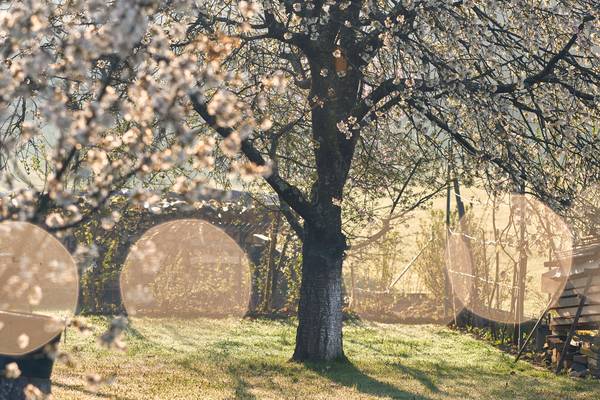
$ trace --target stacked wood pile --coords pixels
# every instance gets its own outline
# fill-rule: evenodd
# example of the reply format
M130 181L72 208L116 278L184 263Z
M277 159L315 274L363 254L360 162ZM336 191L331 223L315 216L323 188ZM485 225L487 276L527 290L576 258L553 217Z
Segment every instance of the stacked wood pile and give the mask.
M596 378L600 378L600 336L591 336L583 335L579 337L581 345L580 351L581 355L576 361L580 362L584 365L588 367L589 373Z
M545 360L548 365L556 368L562 357L563 361L561 370L567 370L572 377L582 377L591 376L595 378L600 378L600 336L580 335L574 336L567 347L565 355L561 354L565 351L565 345L566 335L547 335L545 350Z
M565 265L564 260L558 259L545 264L551 269L545 274L542 285L544 290L558 297L549 309L551 317L550 324L552 334L546 337L546 361L556 367L557 373L563 370L569 371L570 375L576 377L593 376L600 379L600 239L587 241L563 256L572 258L572 266L569 272L562 271L560 266ZM564 288L559 296L554 293L558 288L562 288L564 283Z

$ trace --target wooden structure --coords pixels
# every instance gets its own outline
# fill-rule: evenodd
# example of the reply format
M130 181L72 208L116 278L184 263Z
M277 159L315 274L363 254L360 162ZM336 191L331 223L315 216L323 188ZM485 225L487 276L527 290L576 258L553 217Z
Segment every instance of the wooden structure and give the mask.
M543 277L542 288L554 298L549 308L550 316L550 328L552 333L546 340L547 360L556 366L556 373L568 368L573 376L583 376L589 374L600 378L600 368L598 363L600 358L600 238L592 238L584 241L572 250L553 261L546 263L549 270ZM563 267L568 256L572 261L571 271L565 271Z

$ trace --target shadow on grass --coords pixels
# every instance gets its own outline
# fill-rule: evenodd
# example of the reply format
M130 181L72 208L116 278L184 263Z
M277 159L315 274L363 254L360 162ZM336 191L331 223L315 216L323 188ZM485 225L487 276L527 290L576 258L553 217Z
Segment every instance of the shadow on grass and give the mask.
M234 387L234 394L236 400L257 400L256 396L249 391L252 387L247 381L242 378L235 368L229 366L228 372L233 381Z
M255 400L258 398L250 391L253 387L245 378L246 373L238 366L230 365L226 368L226 372L231 379L234 394L233 398L236 400ZM190 373L196 374L201 376L205 376L205 371L192 365L192 364L188 359L177 362L177 365L186 369ZM223 360L227 359L227 356L223 359Z
M398 363L393 365L404 374L409 376L418 381L424 386L432 392L437 393L441 390L436 386L434 382L428 374L421 370L414 368Z
M130 324L129 324L126 329L126 333L131 336L131 337L141 341L143 340L147 340L146 336L142 334L139 330Z
M75 391L84 394L98 398L102 398L120 400L133 400L132 398L112 395L113 394L108 394L102 393L98 391L92 391L84 388L80 385L66 384L53 381L51 386L61 388L67 390Z
M170 339L171 338L173 342L183 346L187 346L192 347L197 346L198 342L196 338L191 338L182 334L177 327L166 325L160 327ZM154 338L146 335L131 324L127 328L126 332L130 337L142 342L149 343L158 348L169 351L177 350L172 346L168 346L160 342Z
M341 361L327 364L317 363L303 363L307 368L328 379L340 385L355 389L361 393L373 396L380 397L397 399L424 400L428 400L429 398L415 393L406 391L388 383L383 382L371 377L364 373L349 361Z

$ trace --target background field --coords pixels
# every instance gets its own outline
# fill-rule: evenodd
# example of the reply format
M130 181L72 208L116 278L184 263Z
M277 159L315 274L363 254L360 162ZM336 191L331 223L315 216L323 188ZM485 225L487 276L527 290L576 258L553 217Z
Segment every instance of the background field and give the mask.
M54 374L54 396L60 400L83 399L121 399L125 400L174 399L413 399L521 399L570 400L595 398L600 391L600 382L589 380L573 380L564 376L556 378L551 372L524 362L513 363L512 358L484 342L439 326L410 326L364 323L348 325L345 329L345 350L352 364L304 365L288 362L293 350L295 326L292 322L233 320L182 320L176 321L152 320L134 321L126 337L128 348L126 352L117 352L99 348L94 339L103 331L109 322L103 318L88 319L94 332L86 337L70 328L63 348L75 356L77 367L58 365ZM95 392L86 383L86 375L95 372L104 377L115 375L112 385L100 385Z

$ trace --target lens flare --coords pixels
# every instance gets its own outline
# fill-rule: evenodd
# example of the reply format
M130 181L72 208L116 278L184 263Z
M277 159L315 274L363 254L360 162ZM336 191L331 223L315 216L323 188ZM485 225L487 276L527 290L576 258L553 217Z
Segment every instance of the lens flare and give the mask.
M550 304L555 303L565 287L571 268L572 233L564 220L540 201L527 195L512 194L503 197L490 199L478 207L473 207L460 221L457 228L450 233L448 259L448 274L452 279L454 293L466 307L474 313L488 320L512 324L536 319Z
M78 277L76 263L68 252L57 239L39 227L25 222L8 221L0 224L0 299L0 354L15 356L23 355L40 348L50 342L64 329L66 319L72 316L77 304L78 290Z
M122 299L130 318L151 317L163 319L173 317L185 318L206 317L240 317L246 313L249 301L250 289L250 275L249 264L243 251L235 241L225 232L205 221L188 219L167 222L150 229L134 244L126 260L120 279Z

